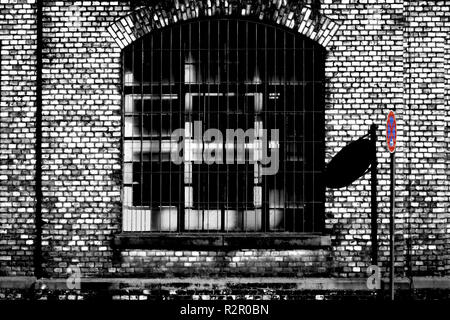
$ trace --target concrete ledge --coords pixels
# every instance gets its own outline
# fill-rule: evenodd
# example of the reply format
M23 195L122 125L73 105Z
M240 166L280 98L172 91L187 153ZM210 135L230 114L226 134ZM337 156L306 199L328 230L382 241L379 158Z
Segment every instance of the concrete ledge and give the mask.
M450 277L415 277L414 276L412 285L414 289L426 289L430 288L437 289L450 289Z
M36 282L36 278L34 277L0 277L0 289L28 289L32 287Z
M160 278L150 279L136 279L120 278L118 279L82 279L81 284L81 289L85 289L94 288L107 290L132 289L155 289L155 288L168 290L172 289L181 288L185 290L220 290L238 288L247 288L252 289L262 288L266 289L277 288L281 288L291 290L368 290L364 280L355 279L311 278L298 279L280 278L228 278L220 279L198 278L176 278L164 279ZM66 279L50 279L40 281L39 286L45 284L46 288L54 290L67 288Z
M137 289L169 289L176 288L202 290L214 289L253 288L263 288L267 289L278 288L290 290L335 290L368 291L365 278L352 279L340 278L285 278L271 277L269 278L259 277L253 278L156 278L152 279L132 278L81 278L81 290L113 290L128 289L132 288ZM0 289L29 289L33 287L36 289L57 290L68 290L67 285L67 279L41 279L37 281L35 277L0 277ZM412 289L450 289L450 277L413 277ZM395 281L397 290L405 290L410 288L410 280L406 278L397 278ZM383 279L382 289L387 289L388 285L388 279Z
M281 249L314 248L326 248L331 246L331 240L330 236L317 234L280 234L276 233L272 234L262 233L232 234L225 234L221 233L213 234L188 234L184 233L180 234L130 233L121 233L115 237L114 244L116 248L164 249L200 249L198 248L209 249L234 250L239 248L243 249L248 248L258 249L271 248Z

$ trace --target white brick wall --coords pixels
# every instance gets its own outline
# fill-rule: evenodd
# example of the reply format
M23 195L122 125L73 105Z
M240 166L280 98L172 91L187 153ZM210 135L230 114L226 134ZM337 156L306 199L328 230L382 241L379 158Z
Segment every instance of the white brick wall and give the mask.
M157 27L157 23L135 24L146 20L123 1L63 1L46 3L44 10L43 131L43 216L48 222L43 229L45 269L53 276L64 276L67 265L78 264L85 276L223 274L235 272L272 275L276 274L363 277L370 262L370 187L368 175L346 188L326 191L326 226L332 230L333 245L331 250L239 250L233 253L160 250L126 250L114 253L111 246L112 237L120 231L120 211L121 65L121 48L137 36ZM245 13L292 27L306 27L301 33L327 45L326 76L326 162L349 142L366 133L372 123L378 124L379 200L380 261L385 268L388 260L389 184L389 157L384 143L385 119L388 109L395 109L398 119L396 249L398 274L403 275L411 262L415 274L448 274L450 267L450 219L449 215L450 191L448 163L450 110L448 105L449 63L448 31L449 5L442 1L412 1L394 0L340 1L322 0L321 13L331 21L315 34L305 26L313 24L302 7L273 5L261 16L255 1ZM33 218L35 50L34 1L0 2L0 39L2 43L0 134L0 235L0 275L23 275L32 273L32 242L34 230ZM163 5L165 11L180 21L188 10L185 2ZM144 11L164 25L168 23L160 10ZM133 12L132 19L119 20ZM298 17L289 14L297 9ZM75 17L68 16L74 10Z

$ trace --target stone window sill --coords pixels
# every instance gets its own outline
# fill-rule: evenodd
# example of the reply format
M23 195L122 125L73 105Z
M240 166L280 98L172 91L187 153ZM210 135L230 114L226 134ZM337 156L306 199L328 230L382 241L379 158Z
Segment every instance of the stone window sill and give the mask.
M126 249L136 248L143 249L220 249L224 250L245 249L298 249L300 248L313 249L327 248L331 246L331 236L321 234L287 233L254 233L250 234L226 233L205 234L183 233L136 233L138 232L128 233L124 232L115 236L114 241L115 248Z

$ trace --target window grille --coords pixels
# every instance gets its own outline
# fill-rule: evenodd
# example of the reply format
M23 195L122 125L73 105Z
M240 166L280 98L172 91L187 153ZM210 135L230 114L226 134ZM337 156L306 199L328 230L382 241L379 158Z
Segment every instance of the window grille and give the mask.
M123 231L184 232L321 232L323 227L324 189L321 179L324 160L324 102L323 98L324 50L309 39L290 31L252 21L225 19L215 19L183 23L148 34L123 50L124 77L123 82L124 104ZM226 142L225 133L227 129L255 130L257 136L260 129L279 129L278 139L269 136L267 143L270 151L277 149L279 153L279 167L276 175L261 175L261 163L249 161L259 150L256 142L248 140L240 147L235 140ZM178 164L171 161L171 152L178 144L170 134L179 127L185 130L184 162ZM216 144L199 139L195 135L196 126L203 133L213 127L223 133L223 141ZM202 156L207 148L217 148L223 156L223 163L206 164ZM228 157L233 160L230 164L224 160Z

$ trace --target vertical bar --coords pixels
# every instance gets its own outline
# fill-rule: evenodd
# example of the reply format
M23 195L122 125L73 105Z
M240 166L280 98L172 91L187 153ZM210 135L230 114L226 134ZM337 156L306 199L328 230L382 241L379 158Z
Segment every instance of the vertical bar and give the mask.
M189 24L190 50L191 53L195 51L194 60L197 58L196 64L194 64L195 76L195 87L197 99L197 103L199 104L199 112L198 116L201 123L201 133L199 137L200 141L195 143L201 145L199 153L199 160L200 164L198 165L200 169L199 171L200 179L198 179L198 187L203 189L199 194L199 200L201 200L200 208L202 212L201 217L201 231L205 231L205 228L209 233L210 205L210 185L209 166L203 166L204 162L203 155L205 148L205 144L201 136L203 134L205 127L205 121L209 120L209 115L206 114L206 104L209 103L209 94L202 94L202 88L200 79L201 73L200 48L199 44L200 40L199 29L197 36L197 48L192 46L192 40L193 36L192 28L192 24ZM203 171L206 167L206 182L205 179L205 172ZM202 196L205 191L206 197Z
M277 67L278 62L277 57L278 50L277 45L277 30L272 27L269 27L269 30L274 37L273 40L273 49L272 47L273 52L274 66L271 84L274 90L275 96L278 97L279 89L277 85L277 79L278 81L277 72ZM274 221L276 221L276 215L279 209L280 203L279 205L280 199L280 193L277 184L277 175L274 175L274 187L276 198L275 196L274 213ZM276 127L277 124L277 120L279 117L278 113L279 111L279 103L278 98L274 100L275 109L274 112L274 120L273 122ZM269 142L268 151L270 150L270 140L268 137L268 144ZM283 134L285 133L285 128L282 128ZM284 211L283 209L283 221L284 219ZM277 225L277 231L279 231ZM270 203L269 206L270 208Z
M272 116L268 109L270 91L269 80L269 75L267 71L268 59L268 49L267 45L268 41L268 29L267 25L263 25L264 35L264 66L266 67L265 74L265 88L266 112L265 114L266 124L269 124L269 120ZM266 193L267 197L266 198L267 202L266 207L267 209L266 214L266 218L265 231L271 231L270 226L270 186L266 179ZM269 140L267 137L267 144ZM268 145L267 145L263 147L268 147Z
M263 185L264 183L263 193L264 197L263 202L264 207L262 211L263 211L262 231L266 232L270 230L270 204L269 197L270 193L269 190L270 187L268 182L266 176L263 176ZM267 107L268 107L268 94L269 96L268 87L268 73L266 68L264 73L263 86L263 99L264 121L267 126L268 122L269 114ZM267 25L262 25L260 29L257 24L255 38L258 39L258 30L261 30L261 32L264 32L264 66L267 66ZM259 49L258 43L257 41L256 50L256 55L258 55ZM268 130L273 129L268 127ZM258 72L260 71L258 66Z
M316 194L315 190L316 186L315 187L316 181L316 162L317 160L315 155L316 145L315 131L316 113L316 87L315 62L316 64L315 57L315 47L307 49L312 51L312 104L313 102L312 110L313 108L312 115L312 129L311 136L313 141L312 142L312 212L311 214L312 232L315 232L315 218Z
M162 232L162 221L163 203L162 199L163 195L162 190L162 180L164 176L170 176L171 172L169 167L169 172L163 172L164 168L162 154L163 130L163 72L163 67L162 63L163 51L162 49L164 33L161 31L159 41L159 64L160 62L159 71L159 102L160 108L159 119L160 121L159 126L160 130L159 139L159 161L161 169L160 168L159 183L159 189L160 193L159 198L159 231Z
M297 179L298 175L296 157L297 159L297 136L296 133L293 137L293 148L294 152L293 171L294 171L293 176L293 205L295 209L293 211L293 226L292 230L295 232L298 232L296 224L297 220L297 215L299 211L297 207L298 207L298 203L297 194L296 189L297 191L297 183L298 183ZM292 65L293 71L293 82L292 86L293 90L293 110L296 106L297 85L296 72L296 48L297 42L296 44L297 37L291 35L293 39L293 44L291 49L293 58L293 67ZM299 112L295 109L293 112L293 126L292 130L296 131L297 123L297 117Z
M168 116L169 122L169 132L172 132L177 128L173 128L173 109L172 86L172 33L173 29L171 28L166 32L169 32L169 66L166 66L169 68L168 73L169 98L169 112ZM173 224L172 217L172 189L173 191L172 170L173 164L171 160L172 140L170 133L168 139L170 148L169 153L168 165L170 169L169 188L169 214L168 221L169 231L173 231L172 224ZM176 170L175 173L179 176L179 174ZM161 65L165 65L162 62ZM178 169L175 166L175 170Z
M178 54L179 62L179 81L178 85L179 97L180 127L186 129L186 124L187 116L185 108L185 89L183 85L184 83L184 65L183 61L184 53L184 48L182 48L182 38L183 34L182 32L181 25L179 25L178 28L179 35L178 36L179 43L178 46L179 50ZM182 182L181 191L185 196L184 201L180 201L179 227L179 231L182 232L185 230L185 217L186 191L185 181L186 171L186 165L184 160L180 169L182 176L181 180ZM187 154L184 154L185 159ZM185 136L186 138L186 131Z
M287 126L286 118L290 116L286 114L286 89L287 85L286 74L286 32L283 32L283 79L279 79L282 81L284 80L283 89L283 106L284 140L282 145L280 140L279 143L279 147L283 146L283 162L285 162L284 166L283 175L283 203L284 201L283 207L284 223L284 227L283 231L287 231L286 218L286 209L288 200L287 196L286 187L286 172L288 168L287 163L286 154L287 144L288 144L287 140L289 129ZM280 153L281 156L281 152Z
M218 206L221 214L222 231L226 230L225 229L225 215L228 208L228 196L227 195L226 201L227 203L222 203ZM229 167L226 163L227 148L226 147L226 136L224 136L224 149L225 149L223 153L224 159L223 164L224 162L227 169ZM219 123L221 119L221 115L224 113L220 113L219 105L217 105L217 123ZM221 173L217 172L217 189L219 192L219 180L220 174ZM228 195L228 172L226 172L227 182L227 186L226 191ZM227 124L226 129L228 128L228 124L229 112L226 113L227 120ZM229 107L228 98L227 96L227 98L227 111ZM208 85L208 92L210 92L209 87ZM208 37L209 35L209 27L208 29ZM208 55L208 63L209 61L209 53ZM218 196L218 201L220 201L220 199ZM218 98L219 102L220 98ZM209 26L209 21L208 24Z
M303 204L302 227L302 232L305 232L305 222L307 215L307 208L309 199L306 199L305 185L306 179L305 180L306 173L305 175L307 157L306 152L306 113L307 115L306 109L305 96L307 92L306 92L305 60L305 56L306 50L305 45L305 41L303 38L301 43L302 47L302 65L301 63L302 71L301 81L302 91L302 108L303 114L302 121L303 129L302 127L303 139L303 148L302 152L303 152L302 172L303 184L302 190L303 196ZM308 161L310 160L308 155Z
M249 79L248 63L249 55L249 49L246 47L245 56L245 62L246 60L244 82L250 83L255 89L255 95L253 101L253 111L254 113L253 118L254 128L258 130L262 129L263 121L262 123L263 110L262 101L263 97L260 94L261 88L260 83L255 83ZM262 231L263 219L264 212L263 211L263 191L262 180L260 172L261 164L255 161L253 168L254 172L253 182L254 180L253 191L255 195L255 190L260 190L258 194L258 206L254 205L255 211L255 226L254 231ZM257 35L258 25L255 24L253 38L255 42L254 48L255 54L255 72L259 73L258 64L258 42ZM248 22L246 22L246 39L249 39L249 31ZM260 219L260 225L258 229L258 219ZM256 151L254 148L254 157ZM237 42L237 47L240 45ZM258 133L258 140L259 138L259 131ZM260 212L258 218L258 211ZM258 148L258 154L260 152ZM239 68L238 73L239 75Z
M220 101L222 100L220 98L222 93L225 101L226 99L227 109L229 111L230 103L230 99L228 93L230 92L229 87L230 77L229 68L229 64L225 64L226 68L227 78L227 88L226 92L219 92L217 100ZM227 63L227 58L229 58L229 51L230 45L229 41L230 37L230 21L226 19L227 23L227 28L226 41L224 41L225 45L225 63ZM216 205L214 208L220 212L220 221L224 223L225 213L226 206ZM217 192L219 192L219 182L221 170L221 166L217 166L216 173ZM220 122L220 109L217 110L217 114ZM225 227L223 223L221 226L221 231ZM205 110L206 113L213 108L209 107L209 110ZM217 202L221 202L218 196L217 198ZM209 102L211 102L211 98L208 98ZM212 118L209 114L208 119ZM216 30L220 31L220 27ZM209 92L209 86L208 88L208 94ZM208 176L209 178L209 171Z
M121 54L122 77L121 92L122 104L121 121L122 125L121 130L121 159L125 159L125 123L126 119L125 114L127 99L125 99L125 49ZM127 219L131 210L128 208L125 211L124 206L124 202L127 207L129 207L129 196L125 197L125 186L124 181L125 181L124 177L125 173L125 160L121 164L123 169L122 176L121 192L122 206L122 227L121 225L123 231L129 231L129 224ZM131 161L131 191L132 189L133 176L132 172L133 166Z
M390 293L391 299L393 302L395 293L394 282L394 274L395 256L394 249L395 251L394 242L394 236L395 228L394 224L395 212L395 154L393 151L390 155L391 163L391 183L390 188L391 186L390 203Z
M143 70L144 62L144 42L141 38L140 42L141 46L140 47L141 61L140 65L141 71L140 87L141 93L141 111L140 120L141 132L140 136L141 146L140 158L141 164L140 180L141 186L140 193L141 201L141 205L145 205L143 203L144 197L143 193L144 185L144 174L143 151L143 145L144 123L144 103L143 88L144 78L143 74L144 74ZM143 231L143 227L145 224L145 219L143 225L142 217L146 215L144 209L143 211L139 211L140 225L139 231ZM133 52L135 46L133 44Z
M154 61L153 57L154 55L153 34L150 38L150 79L149 83L150 95L150 119L151 127L150 132L151 138L150 136L151 145L153 145L153 140L154 138L152 134L153 128L152 129L153 124L153 120L156 115L153 108L154 106L153 88L154 70ZM155 167L153 163L153 150L150 146L150 171L149 175L150 181L149 180L150 188L150 201L149 205L151 209L150 212L151 217L150 218L151 224L150 228L158 232L158 226L152 226L153 220L152 218L155 213L153 205L154 201L152 193L153 185L153 175Z
M133 209L132 214L132 219L130 223L132 232L133 231L137 231L137 225L136 220L137 214L137 210ZM135 65L136 67L135 58L135 47L136 43L133 43L132 46L132 58L131 56L132 61L131 65L133 76L135 73ZM139 205L142 206L142 182L140 178L139 177L140 194L139 201ZM132 92L133 100L134 98L135 91L134 80L134 75L133 77L133 83ZM132 134L132 141L133 139L132 148L132 154L134 154L134 137ZM140 148L140 158L141 160L142 146L142 140L139 149ZM143 161L139 160L140 168L140 173L142 169L142 162ZM134 104L134 100L133 101Z
M378 242L377 238L378 230L377 219L378 221L377 206L377 164L378 166L376 151L377 134L376 136L377 125L372 124L370 128L370 138L373 145L373 151L371 167L371 233L372 251L371 253L372 265L378 265Z
M246 155L245 140L244 143L243 150L244 162L243 167L245 171L244 177L245 181L243 200L242 215L242 221L243 231L247 232L246 216L248 207L248 177L248 164L246 161ZM244 118L242 122L244 127L245 128L241 128L245 131L247 130L248 116L248 110L244 107L243 111L243 115L240 114L239 107L239 84L235 82L236 88L236 103L234 112L236 112L236 120L238 124L240 119ZM240 206L239 199L237 199L237 213L241 209ZM229 70L233 68L233 61L229 60ZM236 20L236 26L237 34L239 34L239 24ZM247 85L244 84L245 87L244 92L244 104L245 102L245 92L247 92ZM245 37L246 41L246 51L248 48L248 39L249 38ZM237 183L239 186L239 175L240 174L236 173L237 177ZM238 164L235 171L240 172ZM229 40L228 46L230 47L231 40ZM229 27L228 25L228 40L229 38ZM238 53L237 51L236 59L238 59ZM239 192L236 193L239 194Z

